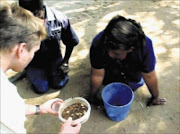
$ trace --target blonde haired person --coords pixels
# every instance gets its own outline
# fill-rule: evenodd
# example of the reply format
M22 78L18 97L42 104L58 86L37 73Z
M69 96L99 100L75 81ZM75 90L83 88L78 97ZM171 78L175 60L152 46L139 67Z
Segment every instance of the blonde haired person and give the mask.
M38 18L34 17L32 13L16 5L9 5L1 3L0 10L0 58L0 72L1 78L0 83L1 81L0 87L1 95L1 117L0 122L1 120L1 133L26 133L24 126L24 122L26 119L25 115L40 114L50 113L53 114L58 114L50 108L52 104L58 102L63 102L59 99L50 100L39 106L29 105L25 104L23 100L19 95L16 88L13 84L8 81L8 79L4 73L9 69L16 71L22 71L32 59L36 51L39 50L40 45L40 41L46 37L46 33L44 28L41 22Z

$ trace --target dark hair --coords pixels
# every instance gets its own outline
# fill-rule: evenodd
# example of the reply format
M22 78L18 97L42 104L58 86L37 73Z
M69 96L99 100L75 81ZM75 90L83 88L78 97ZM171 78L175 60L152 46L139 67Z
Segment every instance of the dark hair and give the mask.
M138 24L135 20L129 19L127 19L119 15L117 16L116 16L111 20L107 26L104 31L104 42L106 49L110 49L117 50L115 49L127 50L133 48L135 49L145 45L145 35L139 22Z
M43 19L44 19L45 15L43 6L44 6L43 0L19 0L19 6L20 6L32 12L35 16L40 18Z

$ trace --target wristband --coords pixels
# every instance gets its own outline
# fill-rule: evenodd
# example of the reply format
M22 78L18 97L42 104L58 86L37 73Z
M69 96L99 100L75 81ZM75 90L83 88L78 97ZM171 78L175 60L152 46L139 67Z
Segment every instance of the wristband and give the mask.
M69 64L66 63L62 64L64 67L68 67L68 65Z
M36 111L35 115L39 115L40 113L40 105L36 105Z

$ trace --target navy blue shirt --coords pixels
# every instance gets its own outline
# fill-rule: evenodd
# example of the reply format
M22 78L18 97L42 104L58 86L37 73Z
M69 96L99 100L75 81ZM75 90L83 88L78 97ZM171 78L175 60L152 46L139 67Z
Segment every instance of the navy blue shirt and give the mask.
M51 66L51 62L55 62L56 61L60 58L62 58L60 41L61 39L65 46L68 47L72 47L78 44L79 42L79 40L75 32L71 26L69 20L67 16L61 12L58 11L50 8L48 6L44 6L45 10L45 24L47 32L47 37L45 40L41 42L40 48L41 49L36 52L34 57L30 64L31 65L38 67L46 67L44 68Z
M109 56L107 52L104 48L103 39L103 31L94 37L90 50L90 58L91 66L96 69L105 69L105 73L107 74L112 72L116 69L120 70L115 74L117 79L121 79L120 81L127 83L132 82L138 82L141 80L142 76L141 77L141 72L146 73L152 72L155 68L155 63L156 61L152 43L151 38L150 40L147 36L146 39L146 45L140 48L136 49L135 49L131 52L128 53L126 57L123 61L113 59L110 57Z
M46 12L45 15L45 25L47 30L48 36L48 38L56 38L59 42L61 39L66 46L69 45L74 46L78 44L79 42L79 40L76 34L70 24L69 20L67 16L61 12L58 11L54 9L49 8L48 6L44 6Z

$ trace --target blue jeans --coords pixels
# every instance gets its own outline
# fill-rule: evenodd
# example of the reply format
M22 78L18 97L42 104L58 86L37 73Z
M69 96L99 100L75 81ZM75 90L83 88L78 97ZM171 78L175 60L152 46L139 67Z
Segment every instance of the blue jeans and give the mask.
M132 82L129 82L128 85L133 89L131 90L135 91L140 87L143 85L144 85L145 82L144 81L142 77L140 81L141 82L136 83Z
M59 64L61 63L62 59L63 58L59 58L57 62L53 63L52 63L51 67L47 69L48 68L43 68L32 66L34 65L29 65L26 69L26 75L27 77L34 87L33 89L36 93L40 94L44 93L48 91L50 87L56 89L60 89L65 86L69 79L68 75L62 74L57 74L56 71Z

